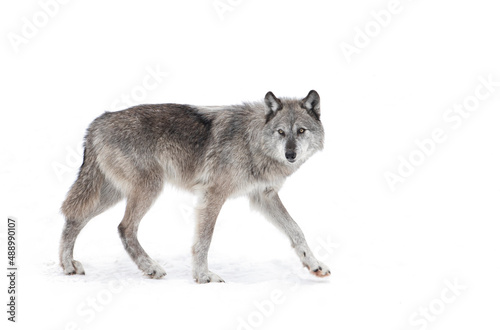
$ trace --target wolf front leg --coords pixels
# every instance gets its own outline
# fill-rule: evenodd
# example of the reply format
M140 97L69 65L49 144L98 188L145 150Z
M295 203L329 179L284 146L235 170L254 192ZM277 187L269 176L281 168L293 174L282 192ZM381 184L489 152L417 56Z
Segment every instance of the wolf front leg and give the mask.
M224 280L214 273L208 270L208 253L216 221L221 208L225 201L225 198L213 191L207 191L201 199L197 208L195 241L192 248L193 260L193 277L197 283L224 282Z
M268 188L263 191L258 192L251 195L250 198L251 205L262 212L270 222L287 235L290 240L292 245L304 266L308 268L311 273L319 277L329 276L331 272L326 265L316 259L309 247L302 231L295 221L291 217L282 203L276 191L272 188Z

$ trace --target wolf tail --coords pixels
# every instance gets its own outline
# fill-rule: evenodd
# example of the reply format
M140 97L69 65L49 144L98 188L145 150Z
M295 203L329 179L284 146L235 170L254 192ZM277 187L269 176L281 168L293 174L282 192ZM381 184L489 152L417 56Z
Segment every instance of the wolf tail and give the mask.
M82 220L88 217L97 207L100 200L101 188L104 182L104 175L99 168L97 160L97 155L88 136L85 143L83 163L80 168L78 177L70 189L62 205L61 210L66 219L77 220Z

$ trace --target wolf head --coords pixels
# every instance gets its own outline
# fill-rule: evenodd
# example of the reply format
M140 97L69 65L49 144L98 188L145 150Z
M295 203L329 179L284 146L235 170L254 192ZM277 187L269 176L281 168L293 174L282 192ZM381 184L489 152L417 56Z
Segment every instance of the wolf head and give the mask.
M320 120L320 99L319 94L312 89L305 98L301 100L297 99L278 99L272 92L268 92L265 97L265 114L266 122L264 130L264 146L269 155L287 164L301 164L317 151L323 149L324 136L324 132L322 124Z

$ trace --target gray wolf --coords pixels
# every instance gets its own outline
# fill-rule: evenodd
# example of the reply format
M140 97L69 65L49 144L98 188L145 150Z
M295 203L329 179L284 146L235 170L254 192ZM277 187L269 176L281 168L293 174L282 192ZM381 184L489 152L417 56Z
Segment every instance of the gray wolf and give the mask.
M240 105L208 107L174 104L140 105L116 112L106 112L91 123L85 137L84 159L77 179L70 189L61 208L65 221L60 247L60 262L65 274L84 274L83 264L73 259L73 250L77 236L88 221L126 197L126 210L118 230L125 249L141 271L152 278L160 278L167 274L164 269L147 254L137 239L139 223L161 192L166 182L200 195L200 203L196 209L196 234L192 248L193 264L193 277L197 283L224 282L221 278L208 269L207 256L217 217L222 206L229 197L247 195L252 206L259 210L279 229L286 234L302 263L315 275L321 277L331 275L328 267L316 259L309 247L301 230L282 204L278 193L286 178L296 171L311 155L324 148L324 132L320 117L320 96L312 89L304 99L278 98L270 91L266 94L263 102L245 103Z

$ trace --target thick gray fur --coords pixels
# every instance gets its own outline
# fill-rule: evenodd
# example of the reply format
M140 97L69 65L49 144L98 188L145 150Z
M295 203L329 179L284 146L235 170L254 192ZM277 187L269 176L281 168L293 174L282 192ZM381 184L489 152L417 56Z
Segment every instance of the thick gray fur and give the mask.
M195 240L192 248L193 260L193 277L199 283L222 282L222 278L208 270L207 255L219 211L228 198L240 195L248 196L252 205L288 236L302 263L316 276L328 276L330 272L327 267L316 259L308 246L301 230L280 201L278 192L287 177L297 170L312 154L323 148L324 132L320 119L319 94L311 90L304 99L278 99L270 92L266 94L264 101L231 106L207 107L174 104L140 105L121 111L105 113L93 121L88 129L85 142L84 160L77 179L70 189L61 209L66 219L60 246L60 262L65 274L85 274L81 263L73 259L73 249L77 236L88 221L126 197L127 202L124 218L117 227L125 249L141 271L153 278L160 278L167 274L163 268L148 256L136 238L140 221L156 200L166 182L200 195L200 203L197 207L197 222Z

